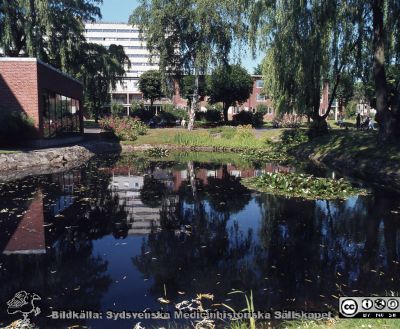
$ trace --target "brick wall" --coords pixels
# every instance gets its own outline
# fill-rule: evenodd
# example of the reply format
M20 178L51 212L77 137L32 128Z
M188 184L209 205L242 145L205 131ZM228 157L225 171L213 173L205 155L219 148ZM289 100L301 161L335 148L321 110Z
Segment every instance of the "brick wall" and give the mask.
M83 132L83 87L81 83L67 75L62 73L51 66L43 63L39 61L37 69L38 71L38 92L39 96L46 90L50 91L72 98L79 100L81 129L82 134ZM41 110L43 107L43 101L42 97L39 97L39 107ZM40 120L42 119L40 116Z
M25 113L35 120L35 125L39 130L39 100L37 92L38 85L37 70L37 63L34 59L27 61L0 61L0 111L19 111Z
M80 101L80 112L81 132L83 132L83 86L76 80L46 64L33 58L0 58L0 111L16 111L23 112L34 119L39 136L43 136L43 125L42 118L43 100L41 96L45 90L51 91Z

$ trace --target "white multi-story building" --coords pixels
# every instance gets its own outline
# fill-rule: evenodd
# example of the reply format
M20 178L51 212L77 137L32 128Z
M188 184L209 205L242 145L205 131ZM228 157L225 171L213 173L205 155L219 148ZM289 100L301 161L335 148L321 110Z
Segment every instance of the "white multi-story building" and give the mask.
M150 55L146 47L146 42L140 39L139 33L139 29L128 24L124 23L112 23L101 22L97 23L85 23L85 35L87 42L96 43L108 47L112 44L123 46L125 52L131 63L131 67L126 69L126 75L123 79L111 93L111 102L121 104L129 110L129 108L133 101L142 100L142 95L138 88L138 81L141 74L149 70L158 70L157 58L153 57L150 63Z

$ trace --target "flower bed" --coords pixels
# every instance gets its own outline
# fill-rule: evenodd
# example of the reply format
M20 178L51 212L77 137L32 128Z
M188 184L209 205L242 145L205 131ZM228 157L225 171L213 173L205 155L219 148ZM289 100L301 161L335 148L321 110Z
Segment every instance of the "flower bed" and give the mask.
M129 117L125 117L121 118L112 116L109 116L99 121L99 125L102 129L109 130L113 132L117 138L123 141L133 141L137 139L139 135L146 135L148 127L141 121L137 119Z

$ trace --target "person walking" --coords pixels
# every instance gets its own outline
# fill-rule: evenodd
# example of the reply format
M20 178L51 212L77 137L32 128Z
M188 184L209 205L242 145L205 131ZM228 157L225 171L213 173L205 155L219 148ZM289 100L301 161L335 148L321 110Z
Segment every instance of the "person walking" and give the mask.
M360 113L357 113L356 122L356 129L360 129L361 125L361 117Z
M373 118L370 118L369 122L368 129L374 130L375 129L374 124Z

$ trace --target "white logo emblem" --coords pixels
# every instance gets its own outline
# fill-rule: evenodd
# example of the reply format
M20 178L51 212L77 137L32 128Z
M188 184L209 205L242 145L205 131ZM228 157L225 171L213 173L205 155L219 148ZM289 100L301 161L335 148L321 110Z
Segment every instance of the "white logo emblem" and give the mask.
M31 324L28 316L32 313L35 317L41 313L40 307L35 306L35 301L41 300L40 296L34 293L29 293L25 291L21 291L16 293L12 299L7 302L7 313L11 315L12 314L22 313L23 318L20 322L21 327L26 327L30 328Z
M340 310L343 315L348 317L352 316L356 314L358 309L358 306L356 301L352 299L345 299L347 300L343 300L340 306Z

